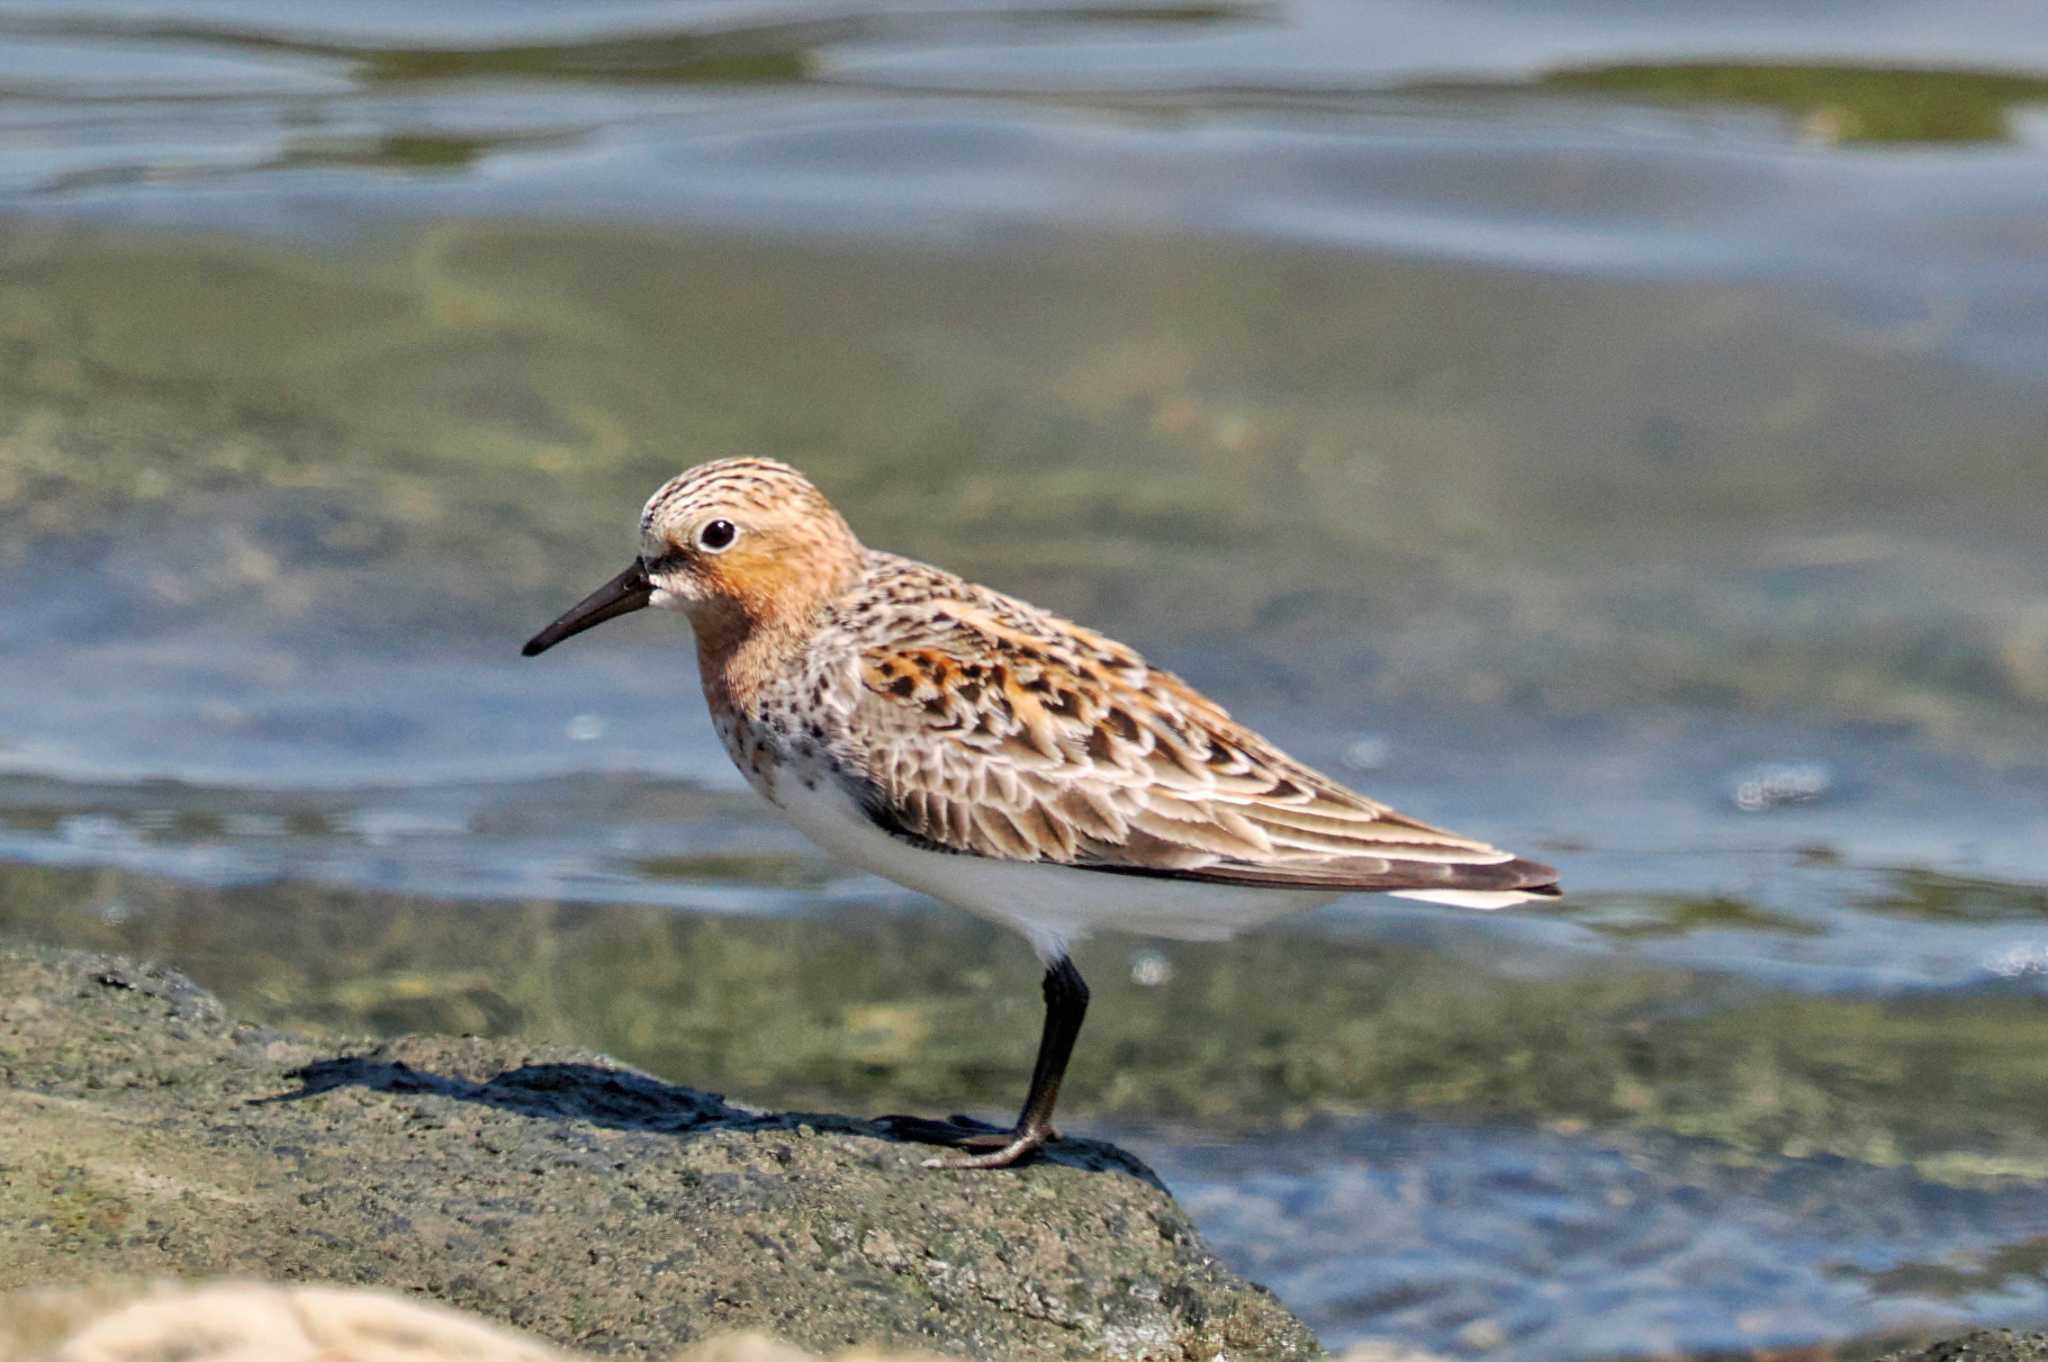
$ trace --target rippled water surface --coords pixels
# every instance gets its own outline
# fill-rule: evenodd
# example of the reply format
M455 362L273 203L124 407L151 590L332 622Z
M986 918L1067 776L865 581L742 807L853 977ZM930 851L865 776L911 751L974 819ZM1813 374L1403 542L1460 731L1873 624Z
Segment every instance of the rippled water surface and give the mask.
M2048 30L2028 3L1644 7L1596 3L1180 5L288 4L278 0L0 0L0 925L169 956L252 1012L306 1024L544 1031L755 1098L1007 1106L1029 1056L985 1048L990 1008L1030 1031L1033 967L1021 947L832 865L755 805L709 735L680 625L643 616L528 663L517 643L624 561L646 491L690 461L745 450L802 463L871 542L938 561L1124 636L1305 757L1405 807L1559 863L1573 895L1556 911L1499 919L1359 900L1217 951L1107 940L1081 957L1101 999L1076 1064L1073 1119L1129 1132L1237 1264L1268 1281L1330 1340L1396 1339L1453 1356L1568 1358L1773 1347L2048 1314L2039 980L2048 976L2048 378ZM753 996L815 999L791 1031L747 1011Z

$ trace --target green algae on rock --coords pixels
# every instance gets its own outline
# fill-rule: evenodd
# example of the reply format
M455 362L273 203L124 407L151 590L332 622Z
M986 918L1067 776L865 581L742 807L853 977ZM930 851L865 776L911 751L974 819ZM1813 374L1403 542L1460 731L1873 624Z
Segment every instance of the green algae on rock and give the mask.
M422 1294L582 1350L654 1356L708 1335L749 1327L827 1351L865 1341L987 1357L1301 1358L1321 1355L1313 1336L1266 1293L1228 1274L1144 1165L1110 1146L1069 1140L1052 1159L1002 1178L934 1175L883 1125L836 1116L755 1113L588 1052L509 1040L423 1036L337 1046L242 1023L182 976L117 957L9 946L0 958L0 1289L117 1277L246 1275L371 1284Z
M1666 1131L1713 1141L1732 1159L1836 1155L1965 1186L2048 1169L2039 1095L2048 1088L2048 1019L2027 991L1994 987L1880 998L1804 993L1634 959L1527 961L1517 973L1480 968L1455 936L1408 942L1348 934L1336 923L1306 922L1221 944L1147 943L1144 956L1172 978L1165 988L1142 983L1113 938L1086 947L1096 994L1090 1037L1064 1091L1076 1130L1095 1120L1188 1120L1242 1129L1365 1109ZM241 1015L278 1026L357 1033L472 1032L597 1046L634 1064L771 1102L872 1110L971 1110L1005 1116L1037 1025L1031 953L1019 938L960 913L872 905L781 914L681 913L653 906L444 900L290 883L212 889L112 870L0 868L0 932L66 946L178 960ZM1639 936L1687 927L1693 899L1580 903L1576 916Z

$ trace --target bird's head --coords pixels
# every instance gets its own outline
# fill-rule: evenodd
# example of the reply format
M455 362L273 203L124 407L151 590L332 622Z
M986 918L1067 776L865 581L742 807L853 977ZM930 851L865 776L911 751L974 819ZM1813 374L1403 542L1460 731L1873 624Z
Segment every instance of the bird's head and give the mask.
M863 550L841 516L817 488L793 467L767 459L741 458L702 463L664 484L647 502L640 519L640 552L634 563L534 636L522 651L530 657L603 621L650 606L680 611L689 617L702 646L723 648L765 625L800 619L845 588L859 570Z

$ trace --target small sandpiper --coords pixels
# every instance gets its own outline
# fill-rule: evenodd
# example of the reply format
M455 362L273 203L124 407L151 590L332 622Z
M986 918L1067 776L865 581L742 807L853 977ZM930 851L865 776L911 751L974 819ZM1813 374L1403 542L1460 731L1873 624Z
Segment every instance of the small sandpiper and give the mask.
M966 1151L928 1161L927 1167L1006 1168L1055 1139L1053 1107L1090 995L1067 950L1097 927L1181 939L1218 939L1345 892L1369 890L1487 910L1559 894L1552 868L1409 818L1292 759L1175 676L1150 666L1132 649L1032 605L924 564L864 547L829 501L797 470L769 459L737 458L701 464L661 486L641 512L639 558L525 644L529 657L599 623L652 605L686 614L695 634L702 685L718 735L751 784L820 846L855 865L1022 932L1044 962L1045 1024L1026 1102L1010 1131L959 1122L914 1122L918 1137Z

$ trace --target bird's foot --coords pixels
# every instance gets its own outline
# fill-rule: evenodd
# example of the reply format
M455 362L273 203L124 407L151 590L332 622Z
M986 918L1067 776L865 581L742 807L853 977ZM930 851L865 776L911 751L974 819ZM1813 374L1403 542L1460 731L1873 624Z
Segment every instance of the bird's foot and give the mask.
M1009 1167L1060 1137L1050 1125L1007 1129L958 1114L945 1121L897 1114L877 1118L891 1133L917 1142L939 1145L968 1152L953 1156L938 1156L923 1161L923 1167L938 1169L976 1169Z
M1059 1137L1050 1126L1021 1126L1014 1131L975 1135L962 1142L961 1147L979 1149L985 1152L934 1157L924 1160L922 1166L928 1169L966 1170L1008 1168L1028 1158Z

